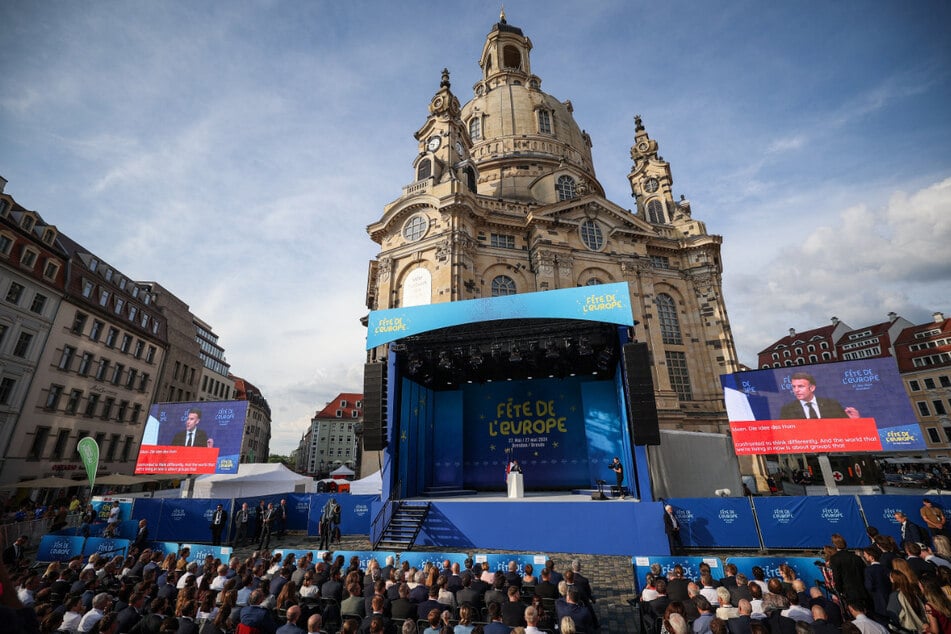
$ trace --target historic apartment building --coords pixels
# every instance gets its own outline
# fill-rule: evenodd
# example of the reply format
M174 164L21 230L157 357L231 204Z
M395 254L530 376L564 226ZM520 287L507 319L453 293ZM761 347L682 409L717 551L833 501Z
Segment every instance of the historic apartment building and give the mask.
M737 370L736 353L722 291L721 236L711 235L683 197L675 201L670 164L663 160L640 117L635 117L629 184L637 206L632 210L606 199L592 162L592 138L575 122L573 105L542 91L542 79L531 71L532 42L520 29L507 23L503 16L487 36L479 61L481 72L465 105L452 90L448 71L444 71L422 126L415 133L419 152L405 160L410 181L367 230L381 250L369 266L367 305L371 310L627 281L636 325L634 337L648 343L661 428L722 432L728 428L718 376Z
M233 400L243 400L248 401L249 405L242 442L240 463L264 463L268 461L269 453L269 443L271 436L271 410L269 405L260 390L245 379L231 375L229 377L234 387Z
M356 470L358 463L358 429L363 420L363 395L356 393L341 393L315 414L309 427L302 437L298 447L296 464L298 471L318 477L328 477L329 472L341 466Z
M76 445L86 435L96 439L100 447L100 471L131 474L148 409L151 404L167 346L166 323L147 287L133 280L43 221L36 213L24 209L4 195L3 230L9 240L15 226L22 230L0 268L4 279L5 302L0 315L10 333L10 341L3 343L4 352L9 351L11 362L4 361L3 380L15 372L22 373L10 391L20 405L13 426L4 426L5 453L0 482L82 472ZM21 283L28 277L34 281L29 285ZM34 367L27 373L25 363Z

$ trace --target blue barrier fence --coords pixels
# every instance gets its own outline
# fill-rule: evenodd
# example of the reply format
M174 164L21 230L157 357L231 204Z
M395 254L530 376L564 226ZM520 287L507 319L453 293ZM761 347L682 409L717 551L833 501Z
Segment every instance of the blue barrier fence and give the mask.
M923 496L776 496L745 498L684 498L667 500L673 507L681 527L681 538L684 546L690 548L764 548L817 549L829 543L832 532L841 534L849 545L862 546L867 544L866 527L871 526L901 542L900 529L893 516L896 511L903 511L914 523L923 524L919 513ZM946 509L951 505L951 496L927 496L937 506Z

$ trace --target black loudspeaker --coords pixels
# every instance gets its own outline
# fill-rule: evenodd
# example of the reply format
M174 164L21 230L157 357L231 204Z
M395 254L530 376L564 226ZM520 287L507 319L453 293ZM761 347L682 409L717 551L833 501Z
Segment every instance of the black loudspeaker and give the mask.
M625 375L629 423L632 427L632 436L635 445L660 445L659 424L648 350L646 343L631 342L624 345L622 354Z
M363 401L363 445L365 451L379 451L384 449L388 443L386 428L387 411L386 366L384 362L365 363Z

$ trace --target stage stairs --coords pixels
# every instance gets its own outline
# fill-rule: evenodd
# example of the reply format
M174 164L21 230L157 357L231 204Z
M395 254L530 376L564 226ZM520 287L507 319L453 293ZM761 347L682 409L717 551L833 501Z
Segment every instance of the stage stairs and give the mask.
M429 502L392 501L388 504L393 504L392 514L381 533L379 538L373 545L373 550L410 551L429 512L431 506Z

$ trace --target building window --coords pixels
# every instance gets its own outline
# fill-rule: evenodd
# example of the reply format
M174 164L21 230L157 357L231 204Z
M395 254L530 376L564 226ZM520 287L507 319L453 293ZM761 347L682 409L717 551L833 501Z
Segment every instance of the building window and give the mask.
M33 268L36 262L38 256L37 252L31 249L24 249L22 254L20 263L24 267L29 268Z
M59 401L63 392L63 386L55 385L56 384L50 386L45 406L46 409L51 410L57 409Z
M12 247L13 242L9 236L5 234L0 234L0 255L8 256Z
M481 139L481 121L479 117L475 117L469 121L469 133L471 141L476 141Z
M666 221L663 206L663 204L656 198L649 201L647 205L648 222L655 224L664 224Z
M121 423L124 421L129 404L129 401L125 400L120 401L116 416L117 421Z
M27 459L32 460L38 460L42 458L51 429L48 427L37 427L35 431L33 441L30 449L27 455Z
M120 346L120 351L127 354L131 346L132 338L129 334L124 334Z
M145 359L147 363L153 363L155 357L156 351L156 346L149 345L147 351L146 357Z
M126 384L125 384L127 389L134 389L135 381L137 377L137 370L134 368L130 368L128 374Z
M943 387L951 387L951 379L946 375L941 375L939 378L939 382L942 388ZM1 340L3 338L1 337L0 337Z
M91 331L89 336L90 340L94 341L98 341L101 335L102 331L104 327L104 323L98 320L94 320L92 326Z
M944 403L940 400L933 400L932 405L936 415L939 416L946 415L947 412L945 408Z
M82 376L87 376L91 363L93 355L88 352L84 352L81 356L79 366L77 372Z
M491 283L491 296L495 297L513 295L516 293L516 286L514 280L507 276L501 275L494 278Z
M825 360L831 360L831 354L828 352L823 352L822 355L822 359Z
M128 462L131 451L133 440L132 436L126 436L125 439L122 451L121 460L123 462Z
M58 367L62 370L69 371L72 361L76 351L76 348L68 345L64 345L60 361Z
M665 256L649 256L649 262L652 268L659 269L670 269L670 262L669 257Z
M682 352L666 351L665 355L667 363L670 382L672 387L680 399L686 401L692 400L692 392L685 354Z
M3 377L0 381L0 405L9 405L10 399L16 384L16 379L9 377Z
M657 309L663 343L668 344L679 345L683 343L675 301L670 295L662 293L657 295L655 302Z
M115 385L119 385L121 381L121 378L124 372L124 365L120 363L115 364L111 381Z
M419 240L426 234L428 227L428 220L426 216L421 214L417 214L412 217L404 224L402 232L404 239L411 242Z
M932 390L936 388L936 384L935 383L934 378L928 377L924 379L924 385L926 389Z
M107 397L104 401L101 417L104 420L110 420L111 412L115 402L115 397Z
M551 117L550 112L546 110L538 110L538 120L539 132L542 134L552 134Z
M134 403L132 409L130 419L130 423L135 424L139 423L139 418L141 414L142 405L138 403Z
M920 391L921 388L919 382L916 380L910 380L909 383L910 390L915 392Z
M129 319L134 322L138 310L136 306L130 304L128 308Z
M39 293L36 293L31 304L30 311L38 314L42 315L47 300L46 296Z
M81 399L83 391L78 389L73 389L70 393L67 402L66 408L66 412L70 414L75 414L78 410L79 403Z
M110 348L114 348L118 335L118 331L115 327L110 327L107 335L105 341L105 345Z
M600 225L594 220L589 219L582 222L579 229L582 241L589 250L598 251L602 249L604 245L604 240L602 231Z
M99 305L105 307L107 304L109 299L110 293L109 291L100 288L100 292Z
M84 413L85 416L90 417L94 416L98 405L99 400L100 396L94 393L89 395Z
M13 351L13 355L22 358L26 358L28 354L34 335L26 332L21 332L15 345Z
M117 296L114 303L114 310L115 314L121 314L124 303L125 303L123 299Z
M74 334L78 335L82 335L88 316L84 313L78 310L75 315L73 324L71 330Z
M602 280L596 277L591 277L586 281L584 285L586 286L590 286L599 285L603 284Z
M105 380L106 375L108 371L109 365L109 360L104 358L100 358L95 378L100 381Z
M932 428L928 427L927 430L929 438L932 443L940 443L938 431L936 428Z
M6 297L6 301L18 306L24 290L24 286L15 282L11 282Z
M421 160L417 167L417 180L423 180L429 178L432 174L432 164L429 158Z
M498 234L490 234L490 246L496 248L515 249L515 235Z
M82 296L87 299L91 297L94 290L94 285L91 281L87 280L83 280Z
M58 433L54 447L52 452L51 459L56 460L62 459L68 442L70 431L67 429L61 429Z
M927 417L931 415L930 414L929 408L927 403L923 401L916 402L919 415L923 417Z
M136 341L134 350L133 355L136 359L140 359L144 348L144 342L140 339Z
M569 200L575 198L576 194L576 182L571 176L563 175L556 180L556 191L559 201Z
M149 377L149 373L143 373L140 378L138 390L141 392L144 392L148 383Z
M113 462L115 458L115 454L117 449L120 442L120 434L112 434L110 438L109 448L106 454L105 461L108 462Z

